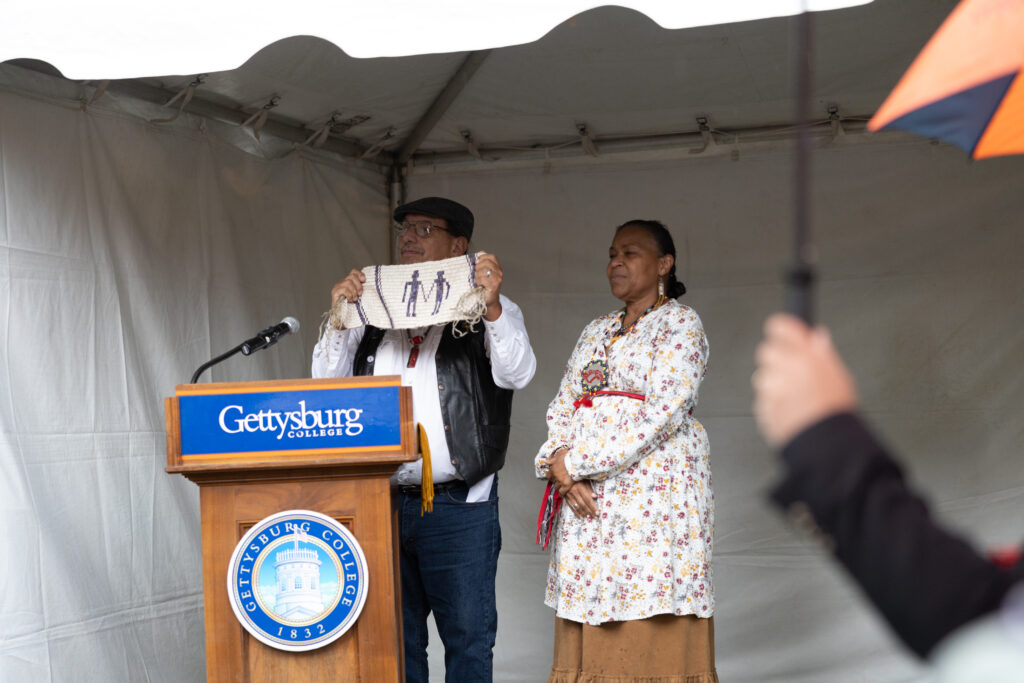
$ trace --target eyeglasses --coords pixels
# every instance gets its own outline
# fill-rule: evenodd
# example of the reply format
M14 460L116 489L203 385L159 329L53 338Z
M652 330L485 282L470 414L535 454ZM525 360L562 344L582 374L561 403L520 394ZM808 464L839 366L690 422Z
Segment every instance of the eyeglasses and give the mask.
M400 223L394 222L393 226L396 236L399 237L411 229L415 230L416 235L422 238L427 238L435 231L450 232L445 228L426 221L405 221Z

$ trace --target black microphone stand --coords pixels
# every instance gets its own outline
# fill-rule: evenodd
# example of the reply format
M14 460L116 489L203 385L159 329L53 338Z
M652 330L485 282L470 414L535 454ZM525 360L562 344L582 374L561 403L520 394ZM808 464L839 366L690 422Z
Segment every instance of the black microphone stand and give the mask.
M190 381L191 384L196 383L199 377L205 370L242 351L248 342L243 342L243 343L220 355L204 363L194 372Z
M195 371L190 381L192 384L196 383L202 372L208 368L240 352L247 356L255 352L274 345L283 336L296 332L300 328L297 320L289 316L284 318L280 323L262 330L255 336L245 341L228 351L206 362Z

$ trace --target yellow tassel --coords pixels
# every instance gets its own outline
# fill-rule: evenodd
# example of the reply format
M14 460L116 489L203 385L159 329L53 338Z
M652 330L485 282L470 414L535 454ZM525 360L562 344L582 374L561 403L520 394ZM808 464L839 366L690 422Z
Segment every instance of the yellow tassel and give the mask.
M422 457L422 486L421 509L421 516L426 512L433 512L433 507L434 489L432 479L432 473L429 444L425 429L422 424L417 423L420 449Z

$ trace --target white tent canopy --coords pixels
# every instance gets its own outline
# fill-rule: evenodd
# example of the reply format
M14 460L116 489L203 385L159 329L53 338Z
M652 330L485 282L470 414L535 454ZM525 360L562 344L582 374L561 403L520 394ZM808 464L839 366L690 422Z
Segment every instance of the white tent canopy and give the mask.
M325 148L350 156L372 155L382 164L476 160L477 153L489 160L581 153L584 134L595 142L598 153L670 145L703 146L702 128L720 142L752 141L793 125L791 21L783 18L716 25L694 30L665 30L645 14L617 6L583 13L553 28L546 13L539 13L536 34L549 33L535 43L504 48L366 60L348 56L327 39L294 36L264 47L236 69L217 72L208 68L170 71L184 75L87 84L80 95L88 100L100 92L172 104L153 118L171 118L189 94L186 111L240 125L266 109L268 122L263 129L301 144L328 125ZM815 116L828 123L830 107L850 131L857 131L949 7L918 0L817 13L817 83ZM665 25L681 25L697 16L690 3L633 3ZM435 42L431 30L416 44L390 39L394 21L370 23L370 28L387 28L378 45L451 46L459 42ZM110 48L101 63L115 73L135 61ZM759 14L791 11L795 2L753 3ZM39 59L46 54L8 51L6 55ZM870 35L877 49L864 50L864 34ZM353 22L340 20L324 26L351 26ZM69 68L54 58L49 61L60 70ZM670 8L690 10L675 18ZM510 15L533 16L523 10Z
M645 14L668 30L793 15L804 9L818 11L866 4L872 0L739 0L711 4L694 0L622 0L611 4L589 0L434 0L422 3L405 0L380 0L371 3L307 0L293 11L282 11L280 4L265 0L237 3L182 0L157 19L151 7L126 0L98 0L85 4L71 0L43 0L7 8L4 25L0 29L0 61L28 57L50 62L71 79L128 78L160 74L228 70L236 67L261 48L285 37L320 36L356 58L394 57L490 49L533 42L569 18L605 4L629 8Z
M634 217L663 219L675 236L687 302L703 316L712 362L697 411L710 436L716 499L715 569L718 668L723 681L924 681L925 671L897 643L816 543L789 527L764 501L777 466L753 428L749 380L762 319L779 306L790 224L792 95L790 17L672 30L654 10L604 7L553 17L530 45L467 44L457 52L361 59L346 55L328 38L269 36L249 61L141 71L99 39L95 48L129 70L77 72L60 57L18 49L0 67L0 340L0 532L9 549L0 560L0 680L194 681L204 677L197 487L165 472L162 400L203 361L289 314L303 322L301 333L249 358L232 358L204 377L219 381L308 376L310 354L331 285L351 268L389 261L388 202L434 194L459 199L477 214L476 247L498 254L506 274L505 292L522 306L539 361L537 378L514 401L512 444L500 481L503 548L499 570L498 681L542 681L551 663L552 612L540 603L547 558L532 542L541 487L532 477L532 458L544 435L543 413L582 325L616 306L602 274L612 227ZM1024 476L1015 459L1024 435L1018 361L1024 340L1020 157L969 164L958 149L898 135L866 136L862 126L955 1L880 0L816 15L814 225L821 272L820 312L857 375L867 417L902 455L914 480L931 493L941 517L985 547L1019 542ZM431 646L433 676L442 670L436 637ZM245 9L218 30L248 20Z

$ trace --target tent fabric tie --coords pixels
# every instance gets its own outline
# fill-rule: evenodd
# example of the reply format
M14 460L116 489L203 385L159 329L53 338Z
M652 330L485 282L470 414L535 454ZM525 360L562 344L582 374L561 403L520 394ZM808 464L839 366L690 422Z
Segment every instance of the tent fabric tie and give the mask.
M720 132L710 126L706 117L701 116L696 119L698 126L698 131L702 140L702 145L700 148L688 150L690 154L701 154L708 150L717 146L714 134Z
M463 139L466 144L467 152L472 156L478 160L482 160L482 156L469 130L462 130L460 133Z
M310 146L315 149L321 147L327 139L334 126L338 124L338 112L336 111L331 114L329 119L318 129L313 132L303 143L304 146Z
M275 95L256 112L246 119L241 125L243 128L251 124L256 139L260 140L260 132L266 123L270 110L278 106L281 97Z
M577 123L576 125L578 136L579 136L583 151L588 155L594 157L599 157L599 152L594 140L585 123Z
M106 93L111 81L110 79L100 80L91 97L87 101L84 106L90 106L100 99Z
M395 135L396 129L392 127L387 129L379 140L366 150L359 158L364 160L372 159L379 155L386 145Z
M202 84L206 78L206 74L200 74L170 99L164 106L171 106L181 98L181 103L174 115L168 118L150 119L150 123L159 124L174 122L177 119L194 96L196 88Z

